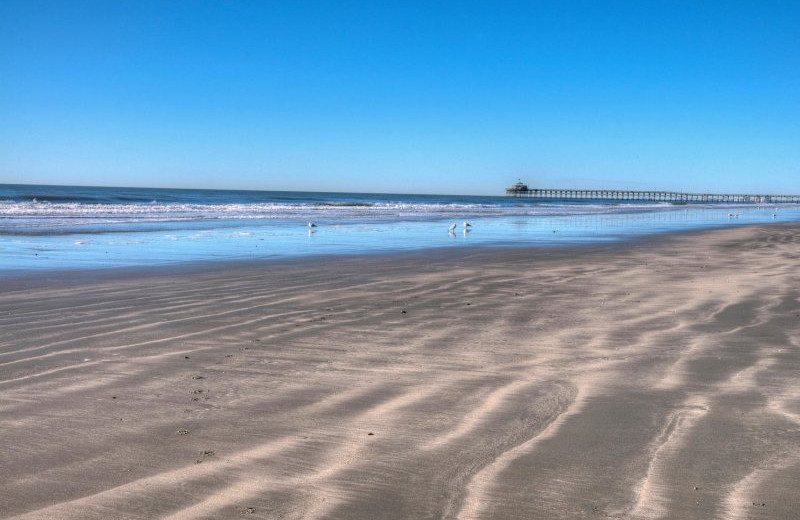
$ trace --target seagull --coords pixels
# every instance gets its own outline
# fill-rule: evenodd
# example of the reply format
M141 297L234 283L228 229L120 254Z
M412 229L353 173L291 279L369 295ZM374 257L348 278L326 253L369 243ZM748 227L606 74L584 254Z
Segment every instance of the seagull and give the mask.
M312 222L308 222L307 226L310 228L317 227L317 225Z
M453 234L457 226L456 224L452 224L448 229L448 231Z
M469 223L465 221L464 223L463 221L463 227L465 228L469 228L473 226Z

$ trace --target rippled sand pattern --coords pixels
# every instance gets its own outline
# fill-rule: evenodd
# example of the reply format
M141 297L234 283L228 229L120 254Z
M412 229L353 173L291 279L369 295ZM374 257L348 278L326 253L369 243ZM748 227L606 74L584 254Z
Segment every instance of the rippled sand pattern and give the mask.
M658 239L651 243L581 249L450 251L270 264L148 272L79 283L77 278L0 281L0 518L35 519L401 518L518 519L800 519L800 227L791 225L733 229Z

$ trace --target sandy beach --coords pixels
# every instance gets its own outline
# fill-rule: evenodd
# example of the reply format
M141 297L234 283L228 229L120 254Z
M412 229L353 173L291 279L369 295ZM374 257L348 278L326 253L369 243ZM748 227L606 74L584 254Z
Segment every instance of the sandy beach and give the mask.
M232 518L434 519L796 519L800 511L800 224L747 227L655 237L630 243L567 248L467 249L255 263L228 263L95 274L46 274L0 281L0 519L209 519Z

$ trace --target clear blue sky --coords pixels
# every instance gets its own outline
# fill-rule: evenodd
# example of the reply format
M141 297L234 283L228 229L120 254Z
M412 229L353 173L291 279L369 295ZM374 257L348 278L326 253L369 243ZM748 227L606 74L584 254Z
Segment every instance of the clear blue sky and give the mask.
M338 1L0 0L0 182L17 183L436 193L498 194L518 178L541 187L598 187L800 193L800 0L696 0L460 2L410 1Z

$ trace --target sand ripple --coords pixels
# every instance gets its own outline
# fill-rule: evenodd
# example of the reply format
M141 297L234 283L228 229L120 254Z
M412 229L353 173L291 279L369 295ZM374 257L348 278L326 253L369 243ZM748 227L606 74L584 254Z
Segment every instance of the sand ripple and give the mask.
M800 397L796 382L800 367L800 276L796 273L798 227L775 225L660 238L659 243L556 250L472 250L163 271L58 281L5 281L0 296L0 432L6 449L0 463L0 518L29 519L383 518L544 519L574 518L691 519L796 518L800 507L796 486L800 478Z

